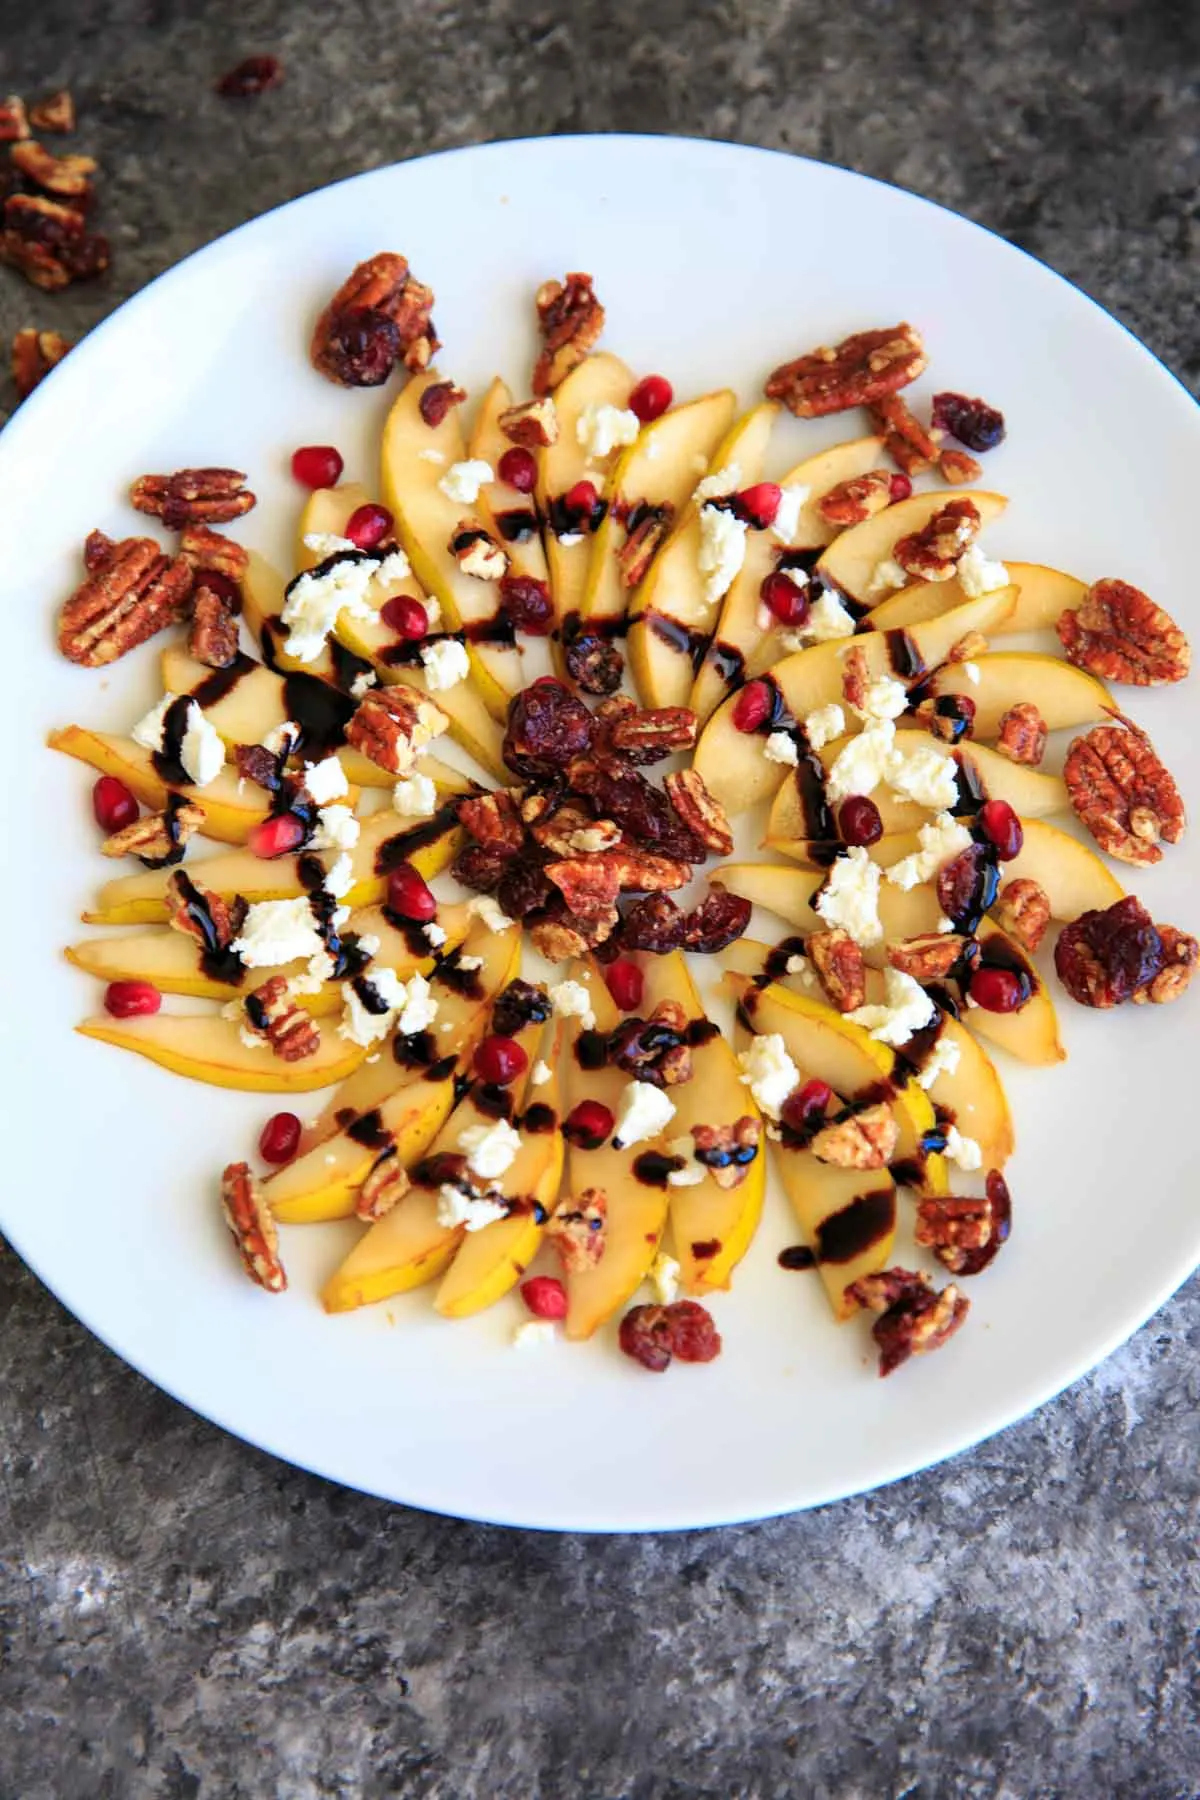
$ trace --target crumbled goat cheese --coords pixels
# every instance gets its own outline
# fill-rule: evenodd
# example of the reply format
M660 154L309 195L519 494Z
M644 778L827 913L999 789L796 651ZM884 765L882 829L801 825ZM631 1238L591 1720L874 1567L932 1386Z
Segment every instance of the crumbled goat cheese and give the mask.
M552 1320L544 1320L530 1319L517 1326L513 1335L513 1346L519 1350L536 1350L554 1341L557 1335L555 1324Z
M472 505L477 499L481 487L492 482L495 477L491 465L482 459L472 459L467 461L454 463L438 481L436 486L451 500L464 505Z
M374 670L366 670L356 676L351 685L350 692L352 697L359 700L363 699L369 690L377 684L378 678Z
M754 1099L762 1111L772 1119L779 1119L784 1103L800 1082L799 1072L788 1051L781 1034L763 1034L755 1037L749 1047L738 1055L741 1082L748 1086Z
M239 1038L244 1047L254 1050L268 1048L268 1042L266 1035L255 1030L247 1022L242 1022L239 1026Z
M972 1138L962 1135L953 1124L946 1132L944 1155L965 1172L974 1172L982 1167L982 1150L978 1142Z
M936 1040L927 1058L917 1073L918 1084L924 1089L929 1090L941 1075L955 1073L961 1060L961 1046L958 1040L942 1035Z
M698 556L698 567L704 579L704 596L708 603L715 604L727 591L743 565L745 555L747 524L726 510L706 504L700 511L700 544Z
M343 853L337 857L325 875L323 885L326 891L335 899L343 899L355 885L355 875L352 861L349 855Z
M969 598L974 599L1009 585L1009 572L1002 562L988 559L978 545L973 543L961 554L956 566L957 578L964 594Z
M827 926L844 928L863 949L881 942L884 935L878 912L880 869L868 856L866 849L856 845L839 856L831 867L827 881L814 900L814 907Z
M834 805L851 796L869 796L881 782L890 780L898 761L895 743L895 726L891 721L883 720L867 725L858 735L851 738L835 759L828 773L826 784L827 800Z
M834 593L825 592L812 606L804 626L781 633L781 643L789 652L809 647L813 644L854 636L856 622Z
M642 423L634 411L599 402L589 402L581 410L576 423L576 440L590 458L603 458L619 446L629 446L636 442Z
M534 1065L530 1078L530 1086L535 1087L542 1086L548 1083L552 1077L552 1071L549 1065L543 1060L537 1060Z
M969 846L972 840L969 830L947 812L940 812L932 822L920 826L918 834L920 849L899 860L885 871L887 882L905 891L909 891L922 883L933 879L940 867Z
M358 548L353 541L343 536L326 532L307 533L303 539L304 546L321 560L340 553L356 553Z
M700 1185L708 1173L706 1166L695 1160L695 1145L692 1137L688 1135L670 1140L666 1146L667 1155L682 1159L683 1166L669 1171L667 1175L668 1185L682 1187Z
M280 619L289 633L284 645L286 654L301 662L313 662L320 656L340 614L344 611L350 618L375 621L379 609L368 600L368 591L373 583L377 564L372 559L357 557L353 560L338 560L321 575L312 570L303 573L289 586Z
M561 1017L578 1017L584 1030L589 1030L595 1027L595 1014L591 1007L589 993L585 986L573 980L566 980L548 989L548 993L555 1015Z
M431 692L443 691L455 686L466 678L469 672L469 657L464 645L456 639L446 638L423 646L420 653L428 687Z
M319 933L308 895L302 895L297 898L254 903L249 906L240 935L233 942L232 948L247 968L272 967L316 956L326 948Z
M411 567L408 557L402 550L394 549L387 554L377 565L374 572L374 584L380 588L389 590L399 585L411 575Z
M723 468L705 477L695 489L692 497L695 504L701 505L707 500L724 497L736 491L741 484L741 471L738 463L730 463ZM705 463L701 461L700 468L706 467Z
M483 966L483 957L473 955L460 955L457 959L457 968L473 973Z
M793 954L788 956L785 966L785 972L790 975L807 976L811 973L809 961L806 957L800 954Z
M397 1011L404 1001L405 989L393 969L383 967L358 980L379 1000L381 1010L365 1003L355 982L342 983L344 1014L338 1028L338 1035L366 1049L387 1035L394 1021Z
M922 745L908 754L899 753L886 778L890 787L896 792L933 811L945 811L955 804L958 796L957 769L952 759L928 745Z
M321 807L347 794L349 785L345 772L337 756L331 755L318 764L304 763L304 786L314 804Z
M889 558L877 563L868 581L866 591L868 595L882 594L887 591L903 589L908 583L910 577L896 560Z
M845 715L841 706L835 703L830 703L809 713L803 721L805 735L813 751L818 751L844 734L846 727Z
M770 529L771 536L782 545L792 545L798 529L800 514L810 495L810 488L797 484L782 486L779 509Z
M402 1036L414 1036L426 1030L436 1021L439 1008L439 1003L425 977L417 973L410 977L405 988L405 999L397 1021L397 1033Z
M564 533L556 533L556 540L560 547L573 547L583 542L585 535L582 531L571 531Z
M660 1305L670 1305L678 1296L681 1267L680 1262L661 1250L656 1255L649 1271L648 1277L654 1292L656 1303Z
M979 685L981 680L981 673L978 664L973 661L966 661L963 665L963 670L966 677L973 685Z
M180 762L193 784L201 788L211 784L225 765L225 747L220 735L204 716L199 707L193 702L189 708L187 727L180 747Z
M479 917L492 933L500 933L512 928L514 921L505 914L492 895L481 894L472 897L467 903L467 909L469 914Z
M904 684L890 677L885 676L872 681L867 688L861 705L853 708L859 718L867 722L894 721L908 709L908 694Z
M628 1083L621 1094L613 1142L615 1148L624 1148L657 1136L663 1131L675 1113L675 1105L663 1090L648 1083L634 1080Z
M441 1229L452 1230L463 1224L468 1232L477 1231L508 1216L508 1209L503 1201L482 1196L469 1196L449 1184L440 1187L436 1211L436 1222Z
M445 453L435 448L425 448L418 452L418 459L437 465L443 465L446 461Z
M867 1004L851 1011L847 1016L852 1022L866 1029L872 1038L892 1047L898 1047L908 1042L915 1033L929 1023L936 1014L935 1004L912 976L889 967L885 972L885 1001L881 1004Z
M466 1155L468 1169L482 1180L493 1181L504 1175L513 1164L521 1148L520 1134L503 1118L488 1124L472 1126L459 1133L457 1140L459 1149Z
M431 949L440 949L446 942L447 934L443 927L435 922L431 922L422 927L425 940Z
M392 800L394 810L403 817L421 818L431 816L437 809L437 794L435 784L429 776L418 773L399 780L394 786Z
M301 735L301 729L297 723L289 720L275 727L265 735L260 745L275 757L290 753L291 748Z
M764 754L767 759L778 764L796 766L798 762L798 748L792 736L787 731L776 731L769 734L764 743Z

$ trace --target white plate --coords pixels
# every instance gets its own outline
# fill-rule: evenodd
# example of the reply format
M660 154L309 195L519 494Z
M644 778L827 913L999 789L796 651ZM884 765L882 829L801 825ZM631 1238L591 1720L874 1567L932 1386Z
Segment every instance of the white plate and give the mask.
M1010 437L986 470L1013 505L989 548L1095 577L1116 573L1140 583L1194 630L1195 494L1200 418L1186 393L1125 331L1059 278L982 230L900 191L802 160L709 142L601 137L499 144L378 171L302 199L226 237L152 285L85 341L0 436L0 599L7 647L3 1026L9 1147L0 1226L61 1300L124 1358L189 1406L277 1455L358 1488L452 1514L554 1529L648 1529L727 1523L828 1501L932 1464L1013 1421L1089 1368L1134 1330L1200 1260L1192 1140L1197 1002L1096 1015L1062 1003L1071 1063L1056 1072L1003 1067L1018 1129L1014 1238L993 1270L973 1285L974 1315L949 1350L877 1381L865 1326L833 1327L815 1278L780 1271L774 1258L796 1235L777 1193L732 1292L713 1305L727 1345L717 1364L652 1379L616 1353L610 1334L585 1347L518 1356L507 1347L519 1303L452 1325L433 1315L427 1291L348 1317L326 1318L315 1295L348 1232L341 1226L287 1232L291 1292L274 1300L239 1277L213 1195L220 1164L249 1150L272 1100L205 1089L71 1034L98 995L59 955L102 872L83 768L40 748L47 728L73 720L126 730L152 696L157 645L106 674L73 669L52 648L56 605L78 580L80 540L95 525L123 535L136 525L121 496L138 472L213 462L247 468L263 501L240 535L282 560L297 499L286 461L297 443L339 443L351 476L371 481L387 393L345 394L314 375L304 354L314 312L357 259L386 245L402 249L435 289L445 368L476 391L497 368L523 385L534 351L531 292L564 268L592 270L610 318L606 341L638 370L667 372L681 395L732 382L749 403L776 362L850 330L909 318L924 329L934 364L922 386L981 392L1006 410ZM1200 746L1186 693L1132 697L1189 798L1200 790ZM1157 917L1196 928L1200 851L1194 835L1137 883ZM778 462L857 430L856 417L779 432Z

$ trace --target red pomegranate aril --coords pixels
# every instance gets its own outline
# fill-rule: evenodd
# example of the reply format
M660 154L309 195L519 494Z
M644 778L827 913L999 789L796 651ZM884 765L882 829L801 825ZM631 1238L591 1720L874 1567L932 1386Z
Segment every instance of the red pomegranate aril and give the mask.
M529 1063L526 1051L515 1039L497 1033L484 1038L475 1052L474 1065L477 1075L488 1084L506 1086L523 1073Z
M771 482L761 482L739 492L736 497L740 507L750 518L757 528L765 529L775 522L782 499L782 490L778 484Z
M773 707L772 690L765 681L755 680L747 684L741 691L734 705L732 719L736 729L745 734L752 734L759 731L771 714Z
M255 856L268 860L290 853L297 849L305 839L306 827L303 821L293 813L283 813L266 819L252 828L248 838L248 847Z
M781 1115L783 1123L794 1131L803 1132L812 1130L823 1118L833 1098L833 1091L827 1083L815 1078L805 1083L788 1097L783 1106Z
M516 445L503 453L497 465L497 473L501 481L525 494L532 493L536 485L538 472L536 459L528 449Z
M104 1006L108 1013L117 1018L126 1018L157 1013L161 1007L162 995L152 983L140 979L112 982L105 991Z
M668 410L673 400L673 389L671 384L664 376L652 374L639 381L629 395L628 406L643 424L653 422Z
M910 498L913 491L913 485L911 479L903 473L893 473L890 477L890 503L896 503Z
M605 968L604 977L610 993L617 1006L624 1012L632 1012L641 1004L644 990L644 975L639 966L628 959L619 958Z
M615 1126L615 1116L608 1107L597 1101L586 1100L577 1104L565 1120L563 1129L568 1141L583 1148L597 1148L609 1138Z
M97 823L107 835L125 828L139 817L139 806L132 792L116 776L104 775L95 782L92 793L93 810Z
M866 847L878 841L883 831L880 812L873 800L865 796L850 796L841 806L838 816L839 828L843 842L852 847Z
M1023 983L1018 975L1009 970L992 967L985 967L976 971L970 982L968 990L969 998L982 1009L995 1013L1009 1013L1019 1009L1025 996Z
M536 1319L559 1320L567 1315L567 1296L562 1282L555 1278L546 1276L537 1276L521 1284L520 1293L529 1311Z
M760 598L772 614L780 623L794 627L802 626L808 618L811 608L807 587L798 585L785 571L776 571L766 577L760 586Z
M402 639L414 641L424 638L428 631L428 615L425 606L412 596L394 596L383 605L380 611L381 620Z
M366 503L353 511L345 525L344 534L358 549L365 551L374 549L393 533L393 515L383 506L373 503Z
M262 1130L259 1141L259 1154L264 1161L276 1165L289 1161L296 1152L302 1131L301 1121L294 1113L280 1112L268 1119Z
M426 923L435 917L437 906L435 897L420 873L411 864L403 863L389 873L387 890L387 905L391 910L412 921Z
M599 502L599 494L594 484L586 480L581 480L572 486L564 496L565 504L571 511L590 516Z
M1011 861L1019 854L1023 845L1023 829L1020 819L1010 804L1002 799L987 800L980 809L979 822L1000 861Z
M303 446L294 452L291 461L292 475L303 485L311 489L327 488L336 485L342 474L344 467L343 457L335 447L326 445Z

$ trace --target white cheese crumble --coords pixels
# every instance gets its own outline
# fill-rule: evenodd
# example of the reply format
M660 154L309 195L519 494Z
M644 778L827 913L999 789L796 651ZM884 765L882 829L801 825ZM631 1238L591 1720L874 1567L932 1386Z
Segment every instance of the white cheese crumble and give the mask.
M670 1305L678 1296L681 1265L677 1260L664 1252L658 1251L647 1276L653 1290L656 1303L660 1305Z
M941 1035L935 1042L927 1058L917 1073L918 1084L924 1089L929 1090L941 1075L955 1073L961 1060L961 1046L958 1040Z
M807 958L800 954L793 954L788 956L785 966L785 972L790 975L806 977L811 973L809 962Z
M553 1320L544 1320L530 1319L517 1326L513 1335L513 1346L519 1350L536 1350L554 1341L557 1335Z
M960 1133L957 1127L952 1125L947 1131L943 1154L965 1172L974 1172L982 1167L982 1149L977 1141Z
M936 931L940 934L949 934L955 931L955 926L953 921L943 914L939 916L936 927Z
M965 676L972 685L979 685L981 680L981 673L978 664L973 661L967 661L962 665Z
M697 565L704 580L704 596L708 603L715 604L727 591L742 567L745 558L747 523L722 508L706 505L700 511L700 544Z
M866 591L868 595L876 595L892 590L902 589L908 584L909 576L899 563L891 558L883 560L876 565L868 581Z
M695 504L701 505L707 500L724 497L736 491L741 483L741 471L738 463L734 462L705 477L696 487L692 497ZM702 461L701 468L706 465Z
M482 956L466 955L460 955L457 960L458 969L474 972L483 967L483 960Z
M636 442L642 424L633 410L619 408L607 403L589 402L581 410L576 423L576 440L590 458L603 458L619 446L629 446Z
M201 788L211 784L225 764L225 747L220 735L204 716L198 705L193 702L189 707L187 728L183 737L180 750L180 762L193 784Z
M813 644L851 637L855 631L855 621L834 593L827 591L812 605L807 621L801 627L780 633L782 645L789 651L801 650Z
M472 459L466 461L454 463L438 481L436 486L451 500L464 505L472 505L477 499L481 487L492 482L495 477L491 465L482 459Z
M388 589L396 587L411 575L411 566L407 556L400 548L389 552L377 565L374 571L374 583L381 588Z
M374 580L377 565L372 559L339 560L321 575L310 570L300 575L289 588L281 614L281 621L289 634L283 647L287 655L302 663L314 662L320 656L340 614L344 611L352 618L373 622L378 616L377 607L368 600L368 592Z
M556 535L556 540L560 547L573 547L583 542L585 534L580 531L572 531Z
M431 777L418 773L399 780L393 788L392 803L395 811L403 817L421 818L431 816L437 809L437 794L435 785Z
M300 727L296 722L288 720L275 727L265 735L261 742L261 746L274 756L278 756L290 753L291 748L301 735Z
M314 804L321 808L348 793L349 785L345 772L338 758L331 755L318 764L304 763L304 786Z
M589 993L584 985L573 980L565 980L547 990L555 1015L561 1017L578 1017L584 1030L591 1030L595 1025L595 1014L591 1007Z
M864 949L880 942L884 935L878 912L880 869L868 856L866 849L856 845L837 858L831 868L826 883L813 902L816 911L829 927L842 927Z
M957 578L964 594L972 600L1009 585L1009 572L1002 562L988 559L978 545L973 543L963 552L956 565Z
M233 941L232 947L247 968L272 967L315 956L324 951L325 946L319 933L308 895L295 898L254 903L249 906L239 937Z
M441 1229L452 1230L461 1225L469 1232L475 1232L508 1216L508 1209L502 1201L482 1196L469 1196L449 1184L440 1187L436 1211L436 1222Z
M810 495L810 488L799 484L782 485L779 509L770 528L771 537L785 546L792 545L797 534L800 514Z
M798 748L792 736L787 731L776 731L769 734L764 744L764 754L767 759L778 764L794 766L798 765Z
M908 709L908 694L904 684L890 677L884 676L871 682L866 689L861 705L852 707L859 718L867 722L894 721Z
M343 853L337 857L324 877L323 885L326 891L335 899L341 899L348 894L355 884L355 874L350 856Z
M835 703L830 703L809 713L803 721L803 728L810 746L814 751L818 751L844 734L846 727L845 715L841 706Z
M851 1011L847 1016L852 1022L866 1029L872 1038L892 1047L898 1047L908 1042L915 1033L929 1023L936 1014L936 1007L924 990L912 976L889 967L885 972L885 1001L881 1004L867 1004Z
M364 1006L353 982L344 983L342 989L345 1011L338 1034L365 1048L385 1035L394 1024L400 1036L410 1036L427 1029L436 1018L438 1005L425 978L415 973L407 983L401 981L392 968L373 969L365 979L386 1007L386 1011L377 1013Z
M898 861L886 870L885 877L889 883L905 891L933 879L940 867L966 849L973 842L969 830L947 812L940 812L931 823L921 825L918 834L920 848Z
M446 461L445 453L435 448L425 448L418 452L418 459L437 465L443 465Z
M668 1171L667 1181L670 1186L685 1187L698 1185L703 1182L708 1172L706 1167L695 1159L695 1145L692 1137L688 1135L670 1140L666 1146L667 1155L682 1159L682 1167Z
M428 688L431 692L443 691L455 686L465 679L469 672L469 657L464 645L454 638L446 638L423 646L420 653Z
M799 1084L799 1072L787 1049L783 1036L774 1033L756 1036L746 1050L737 1055L741 1081L747 1086L760 1109L773 1120L778 1118L788 1097Z
M378 678L374 670L365 670L353 679L350 689L351 697L359 700L363 699L369 690L377 684Z
M626 1085L620 1099L613 1142L614 1148L624 1148L657 1136L663 1131L675 1113L675 1106L665 1092L649 1083L634 1080Z
M883 720L868 725L856 736L850 739L835 759L828 773L826 784L826 797L835 806L851 795L868 797L885 780L890 781L898 760L895 744L895 726L891 721Z
M435 950L441 948L446 942L447 934L443 927L435 922L430 922L422 927L424 937L428 945Z
M485 894L473 896L467 904L467 910L469 914L479 917L492 933L500 933L512 928L514 921L505 914L492 895Z
M405 998L397 1020L397 1032L403 1036L415 1035L429 1028L435 1021L439 1008L439 1002L432 992L428 981L420 973L415 973L408 980L405 990Z
M952 759L928 745L921 745L907 755L898 753L893 766L887 776L888 783L894 791L933 811L943 811L953 806L958 796L956 765Z
M468 1169L482 1180L495 1181L505 1174L513 1164L521 1148L520 1134L505 1120L500 1119L488 1124L473 1126L459 1133L457 1140L459 1149L466 1155Z
M530 1076L530 1087L537 1087L545 1085L552 1079L552 1071L549 1065L544 1061L539 1059L535 1063Z
M304 547L322 560L339 553L354 553L358 548L353 541L343 536L326 532L307 533L303 539Z

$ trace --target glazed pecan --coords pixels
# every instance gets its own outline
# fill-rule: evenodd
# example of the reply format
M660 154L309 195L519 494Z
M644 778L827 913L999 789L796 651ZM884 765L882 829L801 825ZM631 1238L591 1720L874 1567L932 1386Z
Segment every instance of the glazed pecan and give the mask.
M113 858L134 854L150 868L159 868L181 860L187 842L194 833L202 828L205 818L202 807L177 795L171 795L162 811L146 814L105 839L101 846L102 854Z
M937 1294L925 1274L896 1269L863 1278L849 1285L846 1294L879 1315L872 1332L880 1351L879 1375L886 1376L913 1355L927 1353L940 1347L962 1324L971 1304L952 1283Z
M671 892L683 887L691 880L692 872L690 864L682 860L625 847L601 853L603 859L615 869L621 892L636 892L645 894Z
M279 1256L277 1228L273 1216L246 1163L229 1164L223 1172L221 1187L222 1212L247 1274L259 1285L270 1292L283 1292L287 1286L287 1278Z
M970 661L986 653L988 649L988 641L978 630L971 630L955 641L948 652L946 660L950 664Z
M0 260L16 268L34 285L46 291L57 291L76 281L98 276L108 267L110 253L107 238L86 232L83 212L41 195L15 193L4 200L3 229L0 233Z
M545 875L561 893L574 923L605 914L613 908L621 887L619 866L603 853L556 860L545 865Z
M1166 612L1139 589L1121 580L1104 578L1091 586L1078 609L1064 610L1055 625L1069 660L1105 681L1147 686L1181 681L1190 670L1190 645L1185 635Z
M346 740L378 766L394 774L403 774L411 768L421 750L446 729L449 722L442 710L417 690L398 685L369 689L346 726Z
M621 839L620 828L610 819L596 819L573 803L561 805L547 817L534 823L531 828L534 839L552 855L563 858L592 855L614 847Z
M1163 967L1164 955L1162 937L1147 911L1134 896L1127 896L1104 910L1089 910L1063 928L1054 948L1055 969L1064 987L1078 1003L1103 1010L1125 1002L1141 989L1148 993Z
M605 1190L589 1187L552 1215L547 1224L546 1235L558 1253L565 1273L581 1273L596 1266L601 1260L606 1246L608 1203Z
M31 107L29 113L29 125L35 130L66 134L75 130L76 117L73 99L68 89L56 91ZM0 128L0 142L5 135Z
M179 543L179 555L191 564L194 569L219 573L239 584L246 572L249 562L249 553L232 539L202 524L193 523L183 526Z
M213 669L228 667L237 656L239 644L237 619L221 597L201 581L195 590L188 642L189 655Z
M52 198L83 208L89 203L92 192L91 177L98 166L93 158L81 155L55 156L34 140L14 144L10 151L10 161L25 181Z
M733 851L733 836L724 807L710 792L701 775L695 769L669 772L664 779L664 786L675 812L686 828L714 855L727 858Z
M244 515L256 505L256 496L245 488L245 473L225 468L182 469L170 475L145 475L134 482L129 496L135 510L160 518L168 529L179 530L188 525L201 523L220 524Z
M514 796L508 790L499 790L491 793L467 796L457 802L456 811L459 820L480 845L514 856L524 845L525 831Z
M413 373L427 367L440 344L430 315L434 298L431 290L412 278L406 258L385 251L359 264L339 289L318 320L310 348L311 359L319 371L338 384L348 386L377 385L388 378L398 359Z
M14 334L11 350L11 367L13 379L19 399L26 398L67 353L72 346L69 341L56 332L25 328Z
M872 429L885 439L885 448L904 472L911 477L925 472L938 457L938 441L917 419L903 398L894 394L886 396L868 410Z
M937 461L938 470L944 480L951 486L967 486L979 480L983 472L981 463L966 451L959 449L947 449L939 453Z
M885 470L876 470L838 483L816 501L816 510L827 523L839 527L847 527L861 522L886 508L890 503L891 475Z
M893 1156L898 1136L898 1126L887 1103L879 1103L835 1120L816 1133L809 1146L817 1159L836 1167L869 1170L885 1168Z
M286 755L278 755L260 744L236 744L234 748L234 761L239 778L251 781L271 793L277 792L280 786L282 766L286 761Z
M660 1087L682 1084L692 1077L691 1051L685 1039L688 1023L686 1011L677 1003L667 1000L656 1005L648 1019L637 1017L623 1019L609 1036L608 1057L611 1064L640 1079Z
M465 402L467 392L450 380L431 383L423 390L418 401L418 408L423 422L432 429L439 427L452 408Z
M1038 949L1049 926L1051 914L1049 897L1037 882L1029 878L1015 878L1002 885L991 911L996 923L1023 948L1032 953Z
M888 962L895 969L910 976L921 984L944 980L959 962L967 946L968 939L953 933L928 933L889 945L887 949ZM808 940L811 955L812 938Z
M244 1008L249 1027L257 1035L264 1037L275 1055L287 1062L302 1060L316 1053L320 1046L320 1029L313 1017L292 998L287 977L277 974L247 995Z
M619 716L610 713L606 719L608 743L632 764L649 765L675 752L692 748L697 738L697 715L688 708L665 708L641 710L635 707L631 710L623 708Z
M858 712L865 706L867 691L872 682L865 652L861 646L856 646L848 652L843 666L842 679L842 695L847 704Z
M153 539L129 538L110 545L105 561L94 563L82 584L65 603L60 616L58 636L59 649L69 660L91 667L111 663L182 617L192 588L193 571L182 558L168 559Z
M194 939L204 950L224 950L241 931L247 909L246 902L238 897L229 902L220 894L176 870L167 880L165 895L169 927Z
M397 1147L393 1144L384 1149L373 1164L361 1186L355 1200L355 1213L358 1218L370 1222L377 1220L390 1211L409 1190L411 1184L408 1174L400 1160Z
M28 139L30 135L30 126L23 101L17 95L10 95L0 103L0 143L13 143Z
M1134 989L1131 998L1136 1003L1168 1003L1178 998L1186 990L1196 969L1200 948L1196 938L1168 925L1157 926L1162 951L1162 967L1156 974Z
M974 1276L988 1266L1009 1237L1011 1229L1011 1199L1007 1185L999 1171L992 1170L987 1175L985 1197L931 1197L918 1200L914 1237L917 1244L931 1249L939 1261L955 1276Z
M566 640L564 659L568 674L584 693L595 696L611 695L619 685L624 671L624 661L620 651L612 640L599 633L580 630Z
M1119 724L1099 725L1070 744L1062 773L1075 811L1102 849L1118 860L1141 865L1157 864L1161 859L1160 840L1174 845L1182 837L1186 822L1183 803L1172 776L1158 758L1147 735L1124 718Z
M674 515L674 507L665 503L639 510L641 515L628 534L617 554L617 561L623 586L632 589L643 581L656 554L670 532Z
M508 569L509 559L501 545L477 521L459 520L449 541L448 548L464 574L489 582L501 580Z
M1012 762L1037 767L1044 758L1048 731L1047 724L1036 706L1031 702L1018 702L1004 712L999 721L996 750Z
M893 549L893 558L908 575L922 581L946 581L954 576L958 560L978 535L982 518L971 500L953 500L934 514L923 530L900 537Z
M529 927L530 940L534 948L550 962L557 963L577 958L587 954L589 947L587 938L578 930L561 919L550 918L533 921ZM611 910L614 927L618 916L614 906Z
M724 1190L733 1190L745 1180L758 1152L762 1129L759 1119L744 1115L732 1125L722 1126L695 1125L692 1129L696 1160L705 1165L716 1184Z
M811 934L806 941L806 949L817 971L822 986L831 1004L842 1013L850 1012L863 1004L866 996L865 960L861 948L848 932L840 927Z
M531 385L534 396L541 398L553 392L571 371L582 362L599 337L604 325L605 310L594 294L591 274L573 272L566 275L564 283L549 279L538 288L535 298L539 327L545 344L534 366Z
M928 363L919 332L904 322L894 328L878 329L852 334L834 348L824 347L778 367L764 384L767 398L780 400L797 416L811 418L843 411L857 405L874 403L912 383Z
M953 744L973 735L976 706L974 700L966 695L953 694L928 698L920 702L915 709L915 717L921 726L939 740Z
M549 447L558 441L559 430L556 407L552 398L546 396L511 406L500 413L497 423L501 431L514 443L522 447L533 449Z

